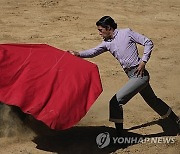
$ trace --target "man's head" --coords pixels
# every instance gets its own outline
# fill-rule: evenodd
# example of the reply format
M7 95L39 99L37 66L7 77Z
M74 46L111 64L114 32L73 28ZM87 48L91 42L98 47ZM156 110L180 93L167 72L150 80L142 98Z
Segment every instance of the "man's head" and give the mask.
M113 33L114 31L117 27L117 25L113 19L109 16L106 16L102 17L98 22L97 20L96 25L99 31L99 33L105 40L113 37Z

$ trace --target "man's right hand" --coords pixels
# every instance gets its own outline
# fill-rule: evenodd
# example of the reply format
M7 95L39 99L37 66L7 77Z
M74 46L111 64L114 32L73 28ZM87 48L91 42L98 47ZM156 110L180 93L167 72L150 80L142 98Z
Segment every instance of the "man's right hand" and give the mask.
M79 52L73 51L66 51L68 52L75 56L79 56L78 57L80 56Z

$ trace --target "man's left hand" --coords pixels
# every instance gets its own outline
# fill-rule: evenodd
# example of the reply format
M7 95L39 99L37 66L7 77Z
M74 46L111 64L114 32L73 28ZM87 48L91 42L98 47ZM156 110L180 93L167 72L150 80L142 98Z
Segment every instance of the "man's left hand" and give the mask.
M137 70L133 73L136 74L138 77L140 75L142 78L144 75L144 73L146 62L142 61L137 68Z

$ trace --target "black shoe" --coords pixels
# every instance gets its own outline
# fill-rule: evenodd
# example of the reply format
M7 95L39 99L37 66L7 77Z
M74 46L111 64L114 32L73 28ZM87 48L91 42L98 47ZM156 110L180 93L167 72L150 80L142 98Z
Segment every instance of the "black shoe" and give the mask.
M123 123L115 123L116 133L117 137L119 137L123 136L124 132L123 125Z
M127 133L128 133L126 129L124 129L122 130L117 132L116 130L116 136L119 137L127 137Z

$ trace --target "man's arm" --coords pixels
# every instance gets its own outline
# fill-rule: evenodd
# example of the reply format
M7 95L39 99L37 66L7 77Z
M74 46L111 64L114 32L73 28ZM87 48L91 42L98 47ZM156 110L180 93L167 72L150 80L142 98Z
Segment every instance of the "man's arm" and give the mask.
M135 74L138 76L139 75L143 76L144 74L144 72L145 66L149 59L150 58L153 47L153 43L150 39L145 36L133 31L129 29L129 32L130 36L134 42L144 46L144 52L142 57L142 61L140 63L136 71L135 70Z
M68 51L71 53L76 56L84 58L91 58L96 56L102 53L107 51L106 44L107 43L103 41L101 44L94 48L78 52L74 51Z
M138 33L131 30L129 30L129 34L132 39L134 42L144 46L144 52L142 57L142 61L146 62L146 64L149 59L150 58L153 47L153 43L150 39L143 35Z

